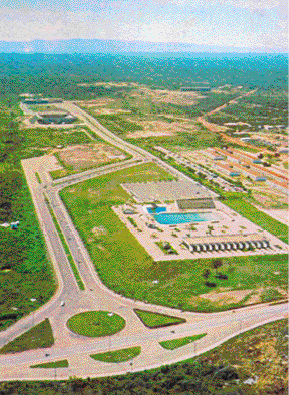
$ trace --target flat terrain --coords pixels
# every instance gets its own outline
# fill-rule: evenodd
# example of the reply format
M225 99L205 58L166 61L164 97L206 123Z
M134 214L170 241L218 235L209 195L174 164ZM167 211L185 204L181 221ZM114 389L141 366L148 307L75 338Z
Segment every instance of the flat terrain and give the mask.
M261 302L268 293L274 293L275 297L282 298L287 287L287 257L283 255L222 258L222 268L214 269L213 259L205 259L174 261L154 262L112 210L110 206L133 202L132 198L119 185L124 182L148 181L166 179L170 177L155 165L145 164L96 178L67 188L61 191L61 196L80 234L86 245L100 277L104 284L118 293L131 298L172 307L177 307L193 311L217 311L240 306L250 302L255 303ZM208 281L217 284L213 291L204 284ZM218 271L228 276L227 280L216 278ZM95 233L96 227L100 231ZM158 279L157 285L153 282Z
M94 337L99 337L104 336L111 335L118 332L124 328L125 324L125 320L117 314L110 314L110 312L100 311L90 311L86 312L83 312L73 316L68 320L67 325L70 330L78 334L83 336Z
M143 394L151 395L157 393L169 395L177 394L184 395L190 394L203 395L220 395L236 393L242 395L282 395L287 393L288 377L288 337L285 337L288 332L288 325L286 319L268 324L244 333L231 339L215 349L200 356L180 363L142 372L125 374L125 375L93 379L84 379L72 378L66 381L54 381L6 382L0 383L0 390L11 395L17 395L22 392L28 395L41 394L45 395L64 394L81 394L93 392L98 393L102 392L132 394L132 395ZM103 355L103 360L110 362L116 362L114 352ZM254 384L246 384L248 379L253 379ZM61 363L57 361L52 364ZM114 361L110 361L113 356Z
M46 319L40 323L29 330L22 335L16 338L2 348L0 350L0 354L14 353L21 352L34 349L51 347L54 343L54 339L52 329L49 321L50 320Z

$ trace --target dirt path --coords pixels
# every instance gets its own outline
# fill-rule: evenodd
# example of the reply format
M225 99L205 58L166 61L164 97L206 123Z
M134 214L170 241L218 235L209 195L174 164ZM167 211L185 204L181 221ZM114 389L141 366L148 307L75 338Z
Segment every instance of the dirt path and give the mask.
M257 90L256 88L255 90L248 92L245 94L241 95L236 98L231 100L216 108L203 115L202 117L198 117L197 120L199 122L205 127L211 131L216 132L223 132L227 130L229 128L215 124L214 124L206 120L206 117L214 114L227 107L228 105L237 103L238 100L244 97L246 97L256 92ZM234 143L238 143L236 144L247 146L245 143L241 144L240 143L239 139L230 138L230 140L235 140L230 142ZM226 135L222 134L223 138L228 140Z

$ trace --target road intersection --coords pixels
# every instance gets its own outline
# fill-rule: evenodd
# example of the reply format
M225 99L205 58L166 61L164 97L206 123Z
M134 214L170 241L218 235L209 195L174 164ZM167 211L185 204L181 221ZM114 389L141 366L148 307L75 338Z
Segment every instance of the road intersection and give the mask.
M151 305L126 298L116 294L104 286L97 275L94 265L59 195L59 191L67 186L138 164L153 161L176 177L187 177L151 154L122 140L104 128L92 117L71 102L67 102L62 105L82 121L95 133L106 141L129 153L133 157L125 162L105 166L69 176L53 181L49 174L52 159L48 156L23 160L22 165L51 260L53 264L58 283L58 290L52 299L40 309L18 321L15 325L0 333L0 347L48 317L54 333L55 343L49 350L49 357L45 357L46 350L41 349L28 351L18 354L1 356L0 368L0 380L66 379L71 376L84 377L106 376L147 369L183 360L215 347L230 338L248 329L285 317L287 313L288 304L250 306L238 310L209 314L186 312L161 306ZM104 310L120 314L126 321L126 327L116 335L93 339L73 334L66 325L68 318L75 314L89 310ZM172 315L186 319L186 323L167 328L151 329L145 328L132 310L136 308ZM140 355L130 362L107 364L90 359L89 354L108 351L133 346L141 346L142 351ZM83 291L79 289L47 204L47 200L53 211L85 287ZM198 334L205 332L207 336L193 343L174 350L165 350L159 345L160 341ZM57 360L66 358L69 362L69 368L58 368L56 372L49 369L30 369L29 365ZM65 306L60 306L61 300L65 300ZM36 173L40 176L41 183L37 180Z

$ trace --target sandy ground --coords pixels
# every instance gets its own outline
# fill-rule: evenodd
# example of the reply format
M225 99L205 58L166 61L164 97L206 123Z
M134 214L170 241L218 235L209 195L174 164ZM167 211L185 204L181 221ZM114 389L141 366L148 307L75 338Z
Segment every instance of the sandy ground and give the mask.
M111 146L104 144L89 144L85 145L77 145L68 147L59 151L58 153L60 158L66 166L72 166L76 170L83 168L86 168L94 166L97 164L107 163L113 159L124 159L125 155L120 151Z
M183 122L176 122L168 123L164 121L138 121L138 124L142 126L144 130L137 131L129 133L125 136L128 138L135 138L159 136L171 136L179 132L193 132L197 130L195 125L189 123Z
M284 209L265 209L261 207L258 206L258 209L264 212L273 218L283 223L284 224L289 226L289 214L288 210Z

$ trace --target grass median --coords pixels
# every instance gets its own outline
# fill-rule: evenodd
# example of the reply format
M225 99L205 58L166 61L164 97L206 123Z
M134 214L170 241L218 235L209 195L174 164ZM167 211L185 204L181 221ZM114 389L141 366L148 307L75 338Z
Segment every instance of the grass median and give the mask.
M13 340L0 349L0 354L4 354L21 352L34 349L51 347L54 343L54 339L52 329L49 321L46 317L46 319L23 334Z
M57 361L40 364L38 364L30 366L30 368L46 368L44 369L51 368L55 368L53 369L60 368L66 368L70 365L69 364L67 360L61 360Z
M145 326L151 329L170 326L175 325L186 322L186 320L182 318L167 315L143 310L135 309L134 308L134 312Z
M85 288L75 263L72 257L68 246L66 242L63 234L57 220L48 200L45 198L46 203L52 218L58 234L60 238L68 260L70 264L72 270L75 277L75 279L80 290L84 290Z
M91 358L98 361L110 363L118 363L125 362L134 358L139 355L141 351L141 347L130 347L132 348L121 349L109 352L90 355Z
M165 349L172 350L183 346L191 343L202 338L208 334L205 333L203 334L202 334L191 336L181 338L159 342L160 345Z

